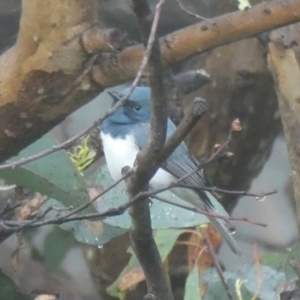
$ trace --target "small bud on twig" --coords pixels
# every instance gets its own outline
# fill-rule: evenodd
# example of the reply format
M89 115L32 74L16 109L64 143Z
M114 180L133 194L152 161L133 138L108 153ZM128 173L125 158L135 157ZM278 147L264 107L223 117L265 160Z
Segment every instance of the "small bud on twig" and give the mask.
M232 122L231 128L232 132L238 132L242 130L241 123L240 125L240 121L238 118L236 119Z
M232 152L227 151L221 154L220 155L218 158L219 159L228 159L234 156L234 153Z
M192 112L194 116L202 116L207 112L208 108L208 104L206 100L202 98L198 97L196 97L193 102L192 111L190 112Z
M212 152L213 150L213 153L219 150L221 146L221 144L215 144L213 147Z

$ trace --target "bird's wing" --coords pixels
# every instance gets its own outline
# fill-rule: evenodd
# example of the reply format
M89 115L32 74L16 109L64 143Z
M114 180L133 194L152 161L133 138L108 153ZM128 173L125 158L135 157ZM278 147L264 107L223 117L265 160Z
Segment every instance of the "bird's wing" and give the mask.
M198 163L194 156L189 151L184 142L182 142L162 165L161 168L170 173L175 177L179 178L191 172L197 168ZM220 214L226 216L227 214L223 207L218 202L214 195L209 192L198 190L195 191L199 198L194 199L183 199L195 206L207 212ZM240 255L241 252L235 240L229 232L225 221L208 215L209 219L221 234L235 254L236 253ZM139 123L135 129L135 135L136 145L141 149L145 146L150 130L150 124L146 123ZM203 174L200 170L187 178L182 182L190 186L201 187L205 187L205 182L203 176ZM167 136L170 136L176 129L175 125L169 120L167 130Z
M175 177L179 178L191 172L197 168L198 162L188 149L184 142L182 142L167 159L161 166L161 168L170 173ZM145 147L147 139L149 135L150 129L150 123L140 123L135 125L135 129L134 129L137 146L141 149ZM189 186L200 187L206 187L202 171L198 171L185 179L182 183L183 183ZM175 125L168 119L167 134L168 138L176 129ZM205 192L197 190L197 193L207 204L212 205L211 201L210 201Z
M174 151L164 163L163 163L162 167L173 175L177 178L179 178L191 172L197 168L198 164L197 160L195 158L188 149L183 141ZM200 171L193 174L184 180L185 184L198 187L204 187L205 183L202 171ZM175 130L175 125L169 120L168 124L167 133L168 138Z

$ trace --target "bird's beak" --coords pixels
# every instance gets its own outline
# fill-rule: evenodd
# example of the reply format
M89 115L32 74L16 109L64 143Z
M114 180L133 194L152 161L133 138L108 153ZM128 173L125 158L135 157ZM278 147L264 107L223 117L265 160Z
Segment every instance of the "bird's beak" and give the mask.
M107 93L111 96L114 102L115 103L119 101L121 97L120 96L117 92L113 92L109 91Z

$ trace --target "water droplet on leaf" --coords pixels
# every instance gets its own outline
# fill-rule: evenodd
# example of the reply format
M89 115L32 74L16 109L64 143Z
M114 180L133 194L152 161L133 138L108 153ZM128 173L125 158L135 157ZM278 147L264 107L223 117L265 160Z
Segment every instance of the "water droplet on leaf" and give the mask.
M262 202L266 200L266 196L258 196L254 198L256 199L256 200L260 202Z

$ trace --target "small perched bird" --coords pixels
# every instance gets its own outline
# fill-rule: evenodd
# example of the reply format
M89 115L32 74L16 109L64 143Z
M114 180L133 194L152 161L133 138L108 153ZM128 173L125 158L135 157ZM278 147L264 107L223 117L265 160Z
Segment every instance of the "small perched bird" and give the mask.
M105 156L108 168L111 175L114 180L119 180L122 176L122 168L126 166L133 167L137 154L145 145L150 133L151 107L151 90L147 87L136 87L129 98L125 102L116 112L104 120L101 127L101 136ZM199 164L195 157L191 154L184 142L182 142L161 166L153 177L149 183L150 188L155 189L163 187L167 185L188 173L196 169ZM185 201L197 208L210 213L219 214L216 207L220 205L217 200L210 192L188 188L177 187L170 190L172 192ZM216 228L229 245L233 252L240 255L239 247L229 231L224 220L208 216L209 220ZM202 172L200 171L190 176L182 182L190 186L201 187L205 187L205 183ZM115 103L128 93L128 88L120 92L109 92ZM167 136L170 136L176 129L175 125L168 118L167 131Z

